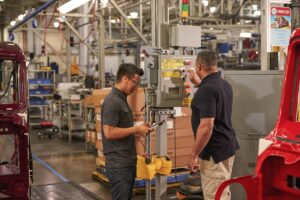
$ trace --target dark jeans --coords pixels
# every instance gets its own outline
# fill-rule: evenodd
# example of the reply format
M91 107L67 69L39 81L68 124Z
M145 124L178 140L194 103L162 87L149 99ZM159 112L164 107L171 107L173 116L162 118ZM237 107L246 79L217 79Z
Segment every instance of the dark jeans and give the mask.
M110 183L111 184L112 200L130 200L131 198L132 190L134 183L136 175L136 168L137 167L133 166L132 167L112 168L106 168L106 172Z

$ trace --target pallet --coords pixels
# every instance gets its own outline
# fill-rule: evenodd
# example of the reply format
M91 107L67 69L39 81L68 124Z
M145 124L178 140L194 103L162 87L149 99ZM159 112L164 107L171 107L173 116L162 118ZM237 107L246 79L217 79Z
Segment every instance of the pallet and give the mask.
M179 185L189 177L190 173L186 168L180 168L178 169L173 169L171 174L167 176L167 180L168 188L178 187ZM105 167L103 166L98 166L96 171L92 173L92 178L95 180L105 184L105 185L109 186L109 181L105 173ZM147 181L146 180L137 178L135 181L134 186L134 191L137 193L144 193L145 191L146 183ZM151 180L151 189L155 189L155 178Z

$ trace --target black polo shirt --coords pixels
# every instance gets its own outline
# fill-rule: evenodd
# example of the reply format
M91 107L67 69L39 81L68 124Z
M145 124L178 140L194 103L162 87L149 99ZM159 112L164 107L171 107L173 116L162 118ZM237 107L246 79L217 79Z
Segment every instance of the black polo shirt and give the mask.
M239 145L237 141L234 129L232 127L231 117L232 111L232 107L233 95L232 88L229 83L221 78L221 72L217 72L207 76L202 80L198 89L195 94L191 104L192 112L192 126L195 137L196 137L197 129L200 123L201 118L215 118L214 123L213 131L210 139L208 143L199 156L200 158L205 160L209 160L211 155L216 163L227 159L235 154L235 151L239 149Z
M136 166L136 155L135 140L135 136L133 135L120 139L109 140L105 137L103 129L103 125L109 125L114 127L127 128L133 126L133 117L131 109L127 102L127 95L121 91L114 87L107 97L104 100L101 110L101 126L102 138L104 150L106 167L116 168L123 167L132 166Z

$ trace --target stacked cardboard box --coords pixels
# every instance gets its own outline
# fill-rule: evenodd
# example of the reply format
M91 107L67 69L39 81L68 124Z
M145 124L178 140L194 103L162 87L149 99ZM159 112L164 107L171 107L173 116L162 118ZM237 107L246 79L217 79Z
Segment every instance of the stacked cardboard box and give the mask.
M181 108L182 116L178 116L173 119L169 119L170 125L167 131L167 154L172 161L173 168L179 168L186 167L188 157L192 150L192 146L194 142L194 137L191 126L191 113L190 108ZM141 155L145 154L145 143L143 138L136 137L136 145L137 153ZM155 154L156 144L156 140L155 133L151 133L151 152Z
M177 108L177 114L179 115L174 118L176 119L169 119L169 128L167 132L167 152L169 156L173 163L173 168L186 167L187 159L191 152L193 143L194 143L194 138L191 126L191 109L187 107L183 107L181 108ZM128 103L132 110L134 116L134 120L135 124L144 123L144 111L145 101L144 90L140 87L136 92L129 96L128 97ZM100 121L101 119L97 117L96 123L96 127L99 127L98 136L96 143L96 147L98 152L98 156L96 160L98 167L100 164L105 162L105 157L103 153L103 147L101 135L100 131ZM137 154L143 155L144 153L145 145L144 138L139 138L137 135L136 140L136 146ZM151 145L152 153L155 153L155 146L156 144L155 133L151 133ZM100 113L101 103L97 105L99 105L99 115ZM101 95L99 90L96 95ZM99 102L100 96L98 96L97 102Z
M101 105L104 99L109 93L111 90L111 88L107 88L99 90L94 90L92 95L90 95L86 96L83 103L84 103L84 106L88 106L93 108L96 116L95 127L94 129L87 128L86 131L85 135L86 141L95 144L97 140L101 130L100 129L100 117Z

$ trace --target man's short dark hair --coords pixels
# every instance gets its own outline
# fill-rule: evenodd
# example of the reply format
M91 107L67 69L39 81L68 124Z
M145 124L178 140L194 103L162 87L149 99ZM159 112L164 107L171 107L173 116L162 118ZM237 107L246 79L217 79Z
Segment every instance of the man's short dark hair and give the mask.
M205 69L208 70L210 70L212 67L217 66L217 62L218 56L216 52L214 51L203 51L199 53L198 54L196 61L198 63L199 63L203 64Z
M120 65L117 73L117 82L121 81L121 79L125 76L126 76L130 79L134 77L135 73L136 74L140 76L143 76L144 73L142 69L137 67L136 65L128 63L125 63Z

